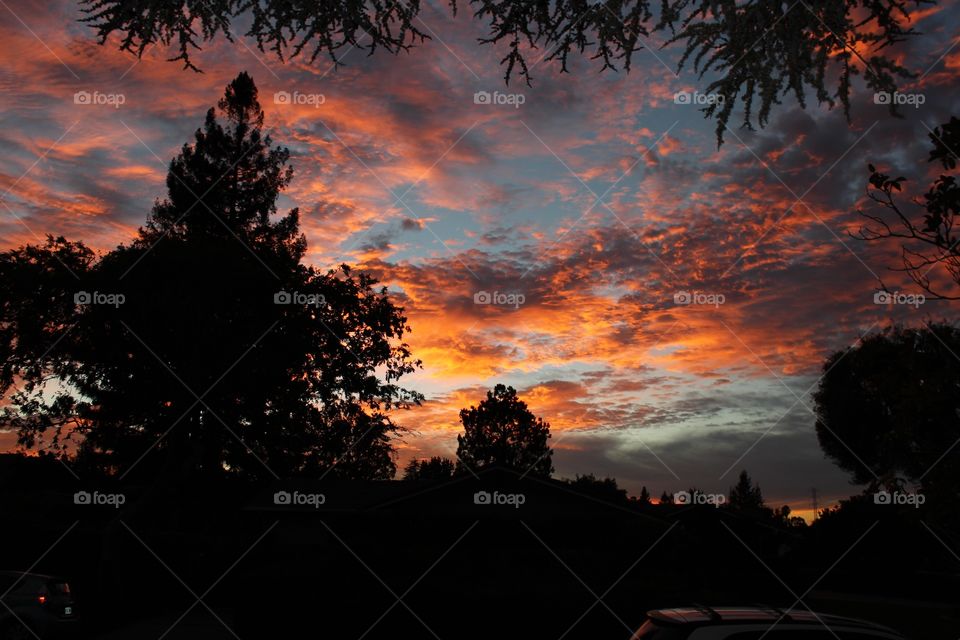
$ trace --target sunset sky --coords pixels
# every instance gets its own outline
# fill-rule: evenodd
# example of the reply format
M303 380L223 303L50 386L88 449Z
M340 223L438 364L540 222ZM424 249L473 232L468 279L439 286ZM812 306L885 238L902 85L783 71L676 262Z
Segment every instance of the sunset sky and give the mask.
M104 251L130 238L165 191L166 165L199 126L230 80L246 69L258 84L273 141L289 147L296 175L279 208L300 207L311 263L325 267L344 262L374 272L406 309L413 331L408 340L424 368L405 382L428 397L424 406L397 417L410 430L399 444L401 464L412 456L454 455L460 408L476 404L496 382L514 385L535 412L552 424L555 467L562 478L588 472L615 477L628 489L726 491L741 468L749 469L770 502L807 510L815 486L824 505L857 491L817 447L811 398L825 357L894 320L911 323L953 317L949 305L930 301L920 307L874 305L878 276L896 288L897 245L867 245L849 236L862 222L855 209L864 198L868 160L909 178L908 190L915 195L939 168L927 163L929 130L960 113L956 85L960 64L957 6L924 9L915 27L925 34L896 49L897 59L919 76L903 90L924 95L926 103L893 119L858 79L849 124L840 109L802 108L788 95L763 131L740 130L738 112L719 152L712 121L704 120L697 105L674 103L675 93L706 88L690 69L675 75L679 48L660 49L662 35L650 39L629 73L602 72L597 62L577 60L566 74L531 51L533 86L503 84L502 49L476 43L485 30L465 9L454 20L444 3L431 3L422 16L432 40L402 55L343 50L340 70L327 60L280 62L243 37L210 45L194 55L202 75L182 68L163 47L149 49L140 62L111 43L99 47L74 2L0 0L0 132L1 244L7 249L57 233ZM75 104L78 91L122 96L123 104ZM512 104L476 104L476 92L507 93ZM482 291L523 304L475 304ZM274 103L278 91L299 97L307 104ZM675 304L680 292L696 293L695 304ZM0 433L0 448L13 447L14 434Z

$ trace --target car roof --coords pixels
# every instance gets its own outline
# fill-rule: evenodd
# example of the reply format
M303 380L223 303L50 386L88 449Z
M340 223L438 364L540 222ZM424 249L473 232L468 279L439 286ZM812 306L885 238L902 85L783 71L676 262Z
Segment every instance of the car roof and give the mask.
M697 605L696 606L653 610L647 612L648 617L654 620L674 624L687 624L757 622L784 620L794 623L827 624L834 624L892 633L896 633L887 627L867 621L829 614L823 614L805 610L783 610L775 607L761 606L724 606L712 607Z

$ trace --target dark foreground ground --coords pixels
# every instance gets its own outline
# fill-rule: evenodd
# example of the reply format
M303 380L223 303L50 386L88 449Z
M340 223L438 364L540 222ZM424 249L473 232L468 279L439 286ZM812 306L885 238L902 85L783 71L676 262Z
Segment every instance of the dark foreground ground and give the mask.
M912 638L954 638L957 627L957 604L860 596L851 601L850 597L815 593L807 601L815 611L872 620L900 630ZM199 606L186 615L179 611L145 617L116 629L87 636L99 640L140 640L146 638L167 638L171 640L224 640L249 637L234 613L226 609L217 612L216 617ZM435 637L431 629L443 640L479 636L471 627L477 620L469 615L458 628L455 620L443 627L436 624L436 615L423 617L424 624L431 624L430 630L411 615L387 615L378 622L383 625L381 633L370 632L366 637L425 638ZM553 639L561 638L618 638L626 640L631 636L609 613L610 621L594 620L587 623L581 622L567 631L557 632L557 625L547 625L539 632L527 637ZM307 624L295 634L299 637L308 632L319 637L328 629L318 616L313 625ZM515 637L511 619L504 619L500 630L492 637ZM570 620L563 619L571 624L581 616L570 611ZM453 627L449 634L443 633L448 627ZM635 613L624 620L637 618ZM334 637L361 637L340 635ZM584 602L584 610L590 603Z
M0 536L0 568L63 575L73 584L84 637L99 640L205 638L268 639L305 636L357 639L438 638L442 640L505 638L627 640L649 609L695 604L792 606L863 618L893 626L914 640L956 640L960 635L960 560L951 551L960 547L951 531L895 510L869 510L813 527L791 528L712 507L638 507L579 493L557 483L499 474L444 483L323 483L253 487L219 486L99 487L100 492L124 494L123 506L74 504L75 487L8 486L0 495L4 516ZM524 497L497 505L477 493Z

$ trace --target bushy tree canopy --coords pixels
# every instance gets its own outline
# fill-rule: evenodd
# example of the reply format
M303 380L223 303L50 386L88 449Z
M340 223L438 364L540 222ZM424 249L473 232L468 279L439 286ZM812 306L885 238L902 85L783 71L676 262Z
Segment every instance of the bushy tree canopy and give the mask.
M620 488L615 478L609 477L600 478L591 473L589 474L578 474L574 480L570 481L570 485L576 489L592 496L614 502L628 502L628 497L625 489Z
M461 464L472 470L495 464L538 476L549 476L553 473L552 450L547 443L550 436L549 424L534 415L528 408L525 402L519 399L514 388L497 384L477 406L461 410L460 417L465 432L458 436L458 446L457 455Z
M404 470L404 480L444 480L452 478L456 470L456 465L453 461L443 457L435 456L428 459L421 460L415 459L410 460Z
M286 151L261 132L264 117L253 80L243 72L227 88L216 109L210 109L192 144L185 145L168 169L168 197L156 203L148 221L133 240L97 258L80 243L50 238L45 246L27 246L0 254L0 286L3 290L0 324L0 395L11 392L2 423L17 430L22 446L44 445L69 455L64 438L76 438L81 462L110 473L125 474L131 470L260 476L335 473L352 477L385 478L395 475L390 438L397 429L388 412L419 402L421 395L398 386L397 380L417 366L402 338L409 329L404 314L370 276L342 267L327 272L301 263L306 247L296 208L280 216L275 201L293 176Z
M821 447L828 457L850 474L855 483L888 486L910 481L919 482L926 492L957 496L960 492L960 451L957 446L960 435L960 330L949 324L931 324L920 328L893 327L867 336L857 345L835 353L823 365L824 375L814 396L817 419L817 434Z

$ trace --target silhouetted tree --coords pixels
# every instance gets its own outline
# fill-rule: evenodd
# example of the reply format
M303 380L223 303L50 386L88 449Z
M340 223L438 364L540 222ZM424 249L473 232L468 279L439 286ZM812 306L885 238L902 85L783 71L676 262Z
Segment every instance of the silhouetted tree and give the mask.
M708 117L716 115L718 143L739 99L745 125L766 123L773 106L791 92L804 107L810 90L820 104L840 102L849 116L851 77L862 73L867 85L877 91L895 92L898 79L912 75L880 50L915 34L910 25L913 8L932 3L925 0L892 0L866 3L859 0L832 0L813 3L749 2L718 3L713 0L599 0L558 0L548 5L532 0L467 0L474 18L489 23L489 33L480 43L506 45L508 52L502 60L507 83L515 70L530 84L531 78L526 56L533 50L544 50L544 59L557 61L565 72L571 53L602 60L602 69L630 69L633 55L653 32L665 31L668 44L683 42L684 51L679 67L690 61L697 72L717 77L705 90L723 96L703 109ZM221 36L233 41L234 19L249 24L246 35L255 39L261 51L270 50L282 60L303 54L311 63L319 56L328 57L336 68L343 48L401 52L431 37L419 29L421 2L277 0L140 0L81 0L81 7L102 44L118 31L120 48L140 56L153 44L175 45L186 68L197 69L190 57L193 50ZM458 2L450 0L451 10L456 13Z
M660 497L658 504L663 504L670 505L674 504L674 500L673 495L667 492L668 491L663 491Z
M65 445L71 429L77 426L71 409L73 400L71 396L49 392L45 401L41 396L47 372L67 365L61 343L74 331L74 297L79 279L87 275L94 260L94 253L82 244L48 236L43 246L30 245L0 254L0 377L0 399L13 387L15 392L7 398L11 404L3 409L4 426L21 429L21 444L32 444L31 433L48 430L52 431L51 450L57 450ZM28 413L12 423L15 408L20 406Z
M156 202L148 221L134 239L97 259L81 244L50 238L44 247L29 246L0 254L0 286L3 292L0 322L0 395L15 389L3 414L3 426L16 428L21 446L51 446L67 455L64 439L78 434L80 461L111 473L123 473L136 464L141 472L228 474L246 476L317 474L330 470L348 477L389 478L395 475L391 437L397 429L387 411L420 402L420 395L397 386L396 381L417 366L402 338L409 329L404 314L370 276L343 267L326 272L301 264L306 248L296 209L278 216L275 200L292 178L287 149L274 147L261 130L264 117L253 80L243 72L229 84L216 109L209 109L203 126L169 166L167 199Z
M960 148L960 120L952 116L950 121L935 129L929 135L933 148L930 152L929 162L940 162L944 170L952 173L940 175L929 187L922 199L914 198L912 202L922 212L916 219L896 200L894 192L901 192L906 178L902 177L893 178L868 164L870 175L867 197L889 213L868 213L860 210L860 214L872 222L861 229L855 236L868 241L877 241L895 239L901 242L901 266L890 269L906 273L913 283L929 297L952 300L960 299L960 238L955 227L960 213L960 188L957 184L955 172L957 164L955 150ZM881 288L890 292L881 281Z
M627 492L619 487L616 480L610 477L598 478L593 474L588 474L582 475L578 474L575 479L569 482L572 487L590 495L613 502L627 502Z
M650 494L648 490L645 486L641 486L641 491L639 495L636 500L639 505L646 506L652 503Z
M738 481L735 486L730 488L727 504L730 509L737 511L753 513L758 513L762 511L766 508L760 487L754 484L746 470L742 470L739 475Z
M514 388L498 384L478 406L461 410L460 417L465 432L458 436L458 463L474 470L493 464L498 464L531 474L548 477L553 473L552 451L547 442L550 437L549 424L534 415L523 401L519 399Z
M807 526L806 522L803 518L796 516L791 516L792 510L788 505L783 505L780 507L773 510L773 518L779 525L790 528L802 528Z
M949 324L931 324L919 328L891 327L863 338L859 344L831 355L823 365L824 374L814 397L817 419L816 430L820 445L826 455L843 469L859 484L897 486L907 480L919 483L925 492L955 501L960 488L960 450L956 445L960 435L960 359L960 329Z
M436 456L423 460L412 459L404 469L404 480L444 480L452 478L456 469L455 463L449 459L438 456Z

